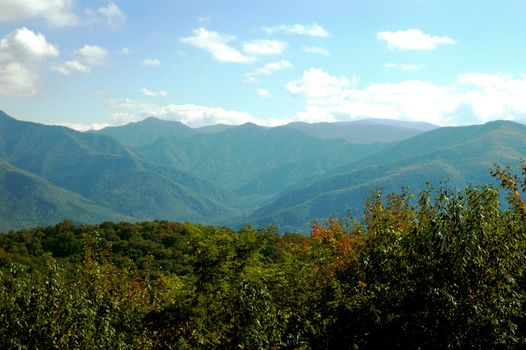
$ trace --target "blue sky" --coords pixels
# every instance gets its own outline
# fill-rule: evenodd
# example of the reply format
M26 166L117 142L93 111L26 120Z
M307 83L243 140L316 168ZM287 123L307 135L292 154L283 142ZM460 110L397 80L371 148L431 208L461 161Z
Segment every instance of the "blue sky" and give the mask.
M480 123L496 119L526 120L526 0L483 1L383 0L341 1L144 0L86 1L60 0L0 0L0 109L19 119L70 126L80 130L137 121L149 116L181 121L193 127L218 123L237 124L253 122L263 125L278 125L293 121L317 122L380 118L430 122L441 125L458 125Z

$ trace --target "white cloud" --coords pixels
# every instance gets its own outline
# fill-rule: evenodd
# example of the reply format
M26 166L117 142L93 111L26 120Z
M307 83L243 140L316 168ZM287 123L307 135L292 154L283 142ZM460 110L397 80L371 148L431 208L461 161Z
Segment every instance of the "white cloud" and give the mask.
M419 64L405 64L391 63L388 63L384 64L384 69L389 70L413 71L417 71L423 69L424 67L423 65Z
M203 49L209 52L216 60L221 62L244 63L250 63L255 62L256 58L242 54L240 51L228 45L228 44L236 39L236 37L229 35L207 30L203 28L199 28L193 31L193 36L182 38L181 42L188 44L197 48Z
M77 123L61 122L59 122L51 125L55 125L62 126L78 131L83 132L90 130L99 130L104 128L110 126L109 124L105 123L93 123L89 124Z
M0 39L0 95L17 96L32 96L38 92L40 81L38 71L41 62L45 59L51 57L55 57L59 55L59 50L53 45L48 43L44 35L32 31L24 27L22 27Z
M172 104L160 106L150 103L136 100L127 99L123 101L110 101L109 106L115 111L111 115L116 124L128 123L140 120L150 116L168 120L179 121L191 127L197 127L216 124L220 123L233 125L237 125L249 122L265 126L273 126L286 124L292 120L286 119L263 119L252 116L249 112L230 110L220 107L214 107L191 104L182 104L180 105Z
M248 73L245 75L246 81L250 82L255 81L257 76L267 76L272 74L275 72L285 69L292 68L292 64L286 60L279 61L268 63L263 66L258 68L253 71Z
M142 88L144 89L141 89L142 94L147 97L164 97L168 96L168 94L167 92L163 90L157 91L153 91L146 88Z
M125 48L121 48L119 51L119 54L126 55L127 55L131 54L131 50L130 52L129 48L123 47Z
M151 67L157 67L161 66L161 64L160 60L152 58L147 58L143 60L141 64L144 66Z
M439 44L455 44L457 41L445 36L440 37L427 34L418 29L409 29L407 30L401 30L394 32L387 32L389 31L380 32L376 35L378 39L386 42L390 50L435 50Z
M86 45L74 53L80 61L90 66L98 66L103 65L107 63L109 59L109 54L107 50L99 46L95 45Z
M292 34L305 35L307 36L324 38L330 36L330 34L325 28L320 25L314 23L309 25L296 24L290 25L280 25L271 27L267 27L261 28L268 34L273 34L277 32L282 32Z
M79 18L73 13L73 0L1 0L0 5L1 9L0 14L0 22L18 21L33 18L42 18L51 26L58 27L73 26L79 24Z
M263 98L271 98L272 96L269 91L265 89L260 88L258 89L257 90L257 95Z
M319 69L310 68L300 79L289 82L286 86L291 94L305 98L305 108L297 116L299 120L312 122L346 120L364 118L379 118L415 121L426 121L440 125L481 123L496 119L520 119L526 117L526 75L518 78L501 74L486 74L474 73L462 75L448 86L442 86L423 81L411 80L395 83L383 83L371 84L361 89L350 86L346 77L335 77Z
M91 72L91 68L98 66L105 65L109 59L109 54L107 50L97 45L86 45L75 51L74 54L75 59L66 61L59 65L54 65L51 69L63 75L70 75L75 72L85 73L86 74Z
M20 21L35 18L43 18L49 26L56 27L62 27L84 25L99 25L103 24L108 26L113 30L118 30L124 27L127 19L125 15L119 7L111 0L106 6L95 9L88 8L84 10L84 14L81 19L74 11L74 0L0 0L0 22Z
M60 65L53 66L51 69L63 75L70 75L74 72L78 72L88 74L91 68L77 60L69 60L71 61L66 61Z
M116 31L123 29L125 26L127 21L127 17L119 7L111 0L107 5L96 9L92 8L88 8L84 10L85 18L83 22L88 25L95 26L108 26L111 30Z
M17 62L12 62L10 63L0 65L0 95L7 96L30 96L34 95L38 92L40 80L36 74L29 68Z
M16 30L0 40L0 62L14 60L27 62L30 61L39 61L46 57L55 57L59 55L59 50L52 44L48 43L44 35L40 33L36 33L24 27Z
M469 73L458 76L457 84L461 87L463 103L471 106L475 115L482 121L486 121L498 118L501 119L524 119L526 115L526 76L524 75L518 79L508 75L500 74Z
M98 11L104 18L106 22L112 30L118 30L122 29L125 25L127 19L125 15L121 10L114 2L110 2L107 6L99 7Z
M321 55L325 56L329 56L330 55L330 51L327 49L322 47L312 46L305 46L302 48L302 52L308 53Z
M254 40L249 42L244 43L243 47L243 51L250 55L278 55L283 54L287 47L287 43L283 41L275 40Z
M315 68L311 68L304 72L302 77L298 80L290 81L286 84L286 88L290 94L304 96L310 98L322 98L330 96L336 96L341 95L344 91L344 89L350 87L351 83L347 77L343 76L339 78L331 75L320 69ZM357 84L357 78L353 77L353 84Z

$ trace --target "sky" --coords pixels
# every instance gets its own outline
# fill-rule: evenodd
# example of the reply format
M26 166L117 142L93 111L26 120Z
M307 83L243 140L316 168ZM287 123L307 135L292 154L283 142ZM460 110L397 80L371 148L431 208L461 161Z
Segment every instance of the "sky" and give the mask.
M234 0L0 0L0 109L17 119L71 127L82 131L138 121L150 116L179 121L193 127L215 124L239 124L250 122L269 127L295 121L316 122L350 121L367 118L377 118L427 122L443 126L478 124L497 119L526 120L526 0L346 0L264 0L258 1Z

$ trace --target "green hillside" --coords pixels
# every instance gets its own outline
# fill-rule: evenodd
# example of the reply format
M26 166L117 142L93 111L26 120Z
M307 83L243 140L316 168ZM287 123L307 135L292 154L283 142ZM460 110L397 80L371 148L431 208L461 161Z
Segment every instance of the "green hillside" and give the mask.
M76 193L99 205L110 208L117 213L137 219L146 219L161 218L184 221L191 220L198 222L215 222L222 218L237 215L236 211L231 209L225 201L226 192L210 183L175 169L162 167L148 162L135 152L108 136L89 133L80 133L67 128L18 121L3 114L0 118L0 157L11 164L44 179L65 190Z
M54 224L65 219L70 219L78 223L96 223L104 221L131 221L131 217L119 214L108 208L94 203L79 195L63 189L35 175L19 169L0 159L0 231L5 231L34 226Z
M279 224L283 229L306 231L312 218L327 218L333 215L345 216L348 209L356 216L361 216L363 203L374 190L382 189L386 192L397 192L403 187L409 187L412 192L418 192L428 181L436 185L445 183L453 188L462 188L466 183L482 184L491 182L489 170L494 163L517 165L520 159L526 157L526 126L511 122L498 121L479 126L452 128L442 128L394 145L371 156L349 164L323 176L305 187L284 193L270 203L257 210L251 217L244 219L255 224Z

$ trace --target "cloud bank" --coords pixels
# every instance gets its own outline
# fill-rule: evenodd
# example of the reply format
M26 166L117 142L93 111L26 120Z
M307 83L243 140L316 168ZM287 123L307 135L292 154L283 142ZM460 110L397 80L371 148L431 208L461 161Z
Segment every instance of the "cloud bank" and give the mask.
M222 123L223 124L238 125L249 122L266 126L273 126L285 124L291 120L283 119L262 119L254 116L247 112L226 109L222 107L205 106L193 104L177 104L159 105L137 100L127 99L123 101L109 101L109 107L115 111L110 114L115 124L121 124L138 121L151 116L167 120L179 121L191 127L198 127Z
M346 76L336 77L320 69L311 68L303 73L302 77L287 83L286 88L291 94L305 99L305 107L297 116L298 120L313 122L346 120L368 118L379 118L415 121L425 121L439 125L452 125L482 123L496 119L523 119L526 115L526 76L515 77L503 74L470 73L459 75L454 82L447 86L441 86L426 81L410 80L397 83L381 83L371 84L360 89L350 83Z

